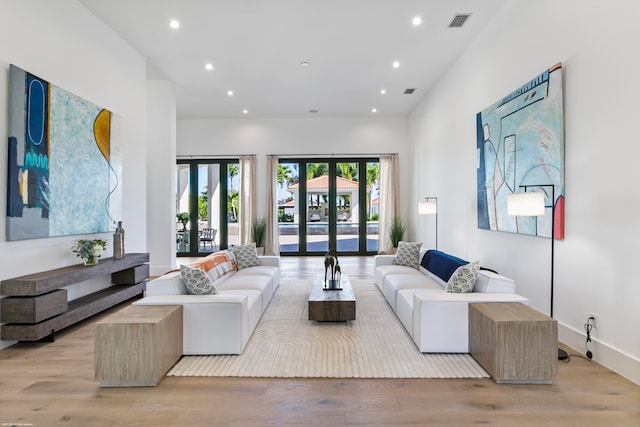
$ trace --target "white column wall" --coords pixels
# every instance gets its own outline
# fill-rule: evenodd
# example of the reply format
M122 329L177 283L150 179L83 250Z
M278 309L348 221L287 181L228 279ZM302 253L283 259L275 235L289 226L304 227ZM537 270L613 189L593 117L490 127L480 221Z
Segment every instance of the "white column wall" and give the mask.
M128 252L146 252L146 187L145 59L109 29L77 1L50 1L44 2L0 0L0 104L7 106L8 66L14 64L72 93L110 110L122 117L124 142L123 151L123 224L126 230L126 248ZM83 236L69 236L8 242L3 224L0 228L0 280L79 263L78 259L70 250L73 242ZM0 117L0 165L7 165L7 142L8 135L6 107ZM96 283L81 283L69 292L76 297L96 289ZM0 198L0 222L6 221L6 196ZM6 194L7 173L0 173L0 192ZM101 237L109 240L108 254L112 251L110 232L86 237ZM0 349L13 343L0 341Z
M566 239L555 244L555 317L559 322L560 339L584 354L585 335L583 326L591 312L598 315L598 328L592 331L594 359L640 384L640 291L634 269L640 254L640 223L637 218L640 201L637 160L640 156L637 127L640 110L640 88L637 84L640 68L639 25L640 3L628 1L541 0L536 2L511 0L452 66L409 117L409 137L416 154L415 199L427 196L438 196L439 248L470 260L477 260L516 280L517 292L531 299L535 308L548 314L550 278L550 240L478 229L476 213L476 145L475 114L557 62L563 63L566 160ZM418 238L426 242L433 238L429 217L414 217Z
M176 113L175 86L171 81L149 80L147 84L147 118L148 140L148 180L150 184L147 194L148 218L148 238L151 266L150 275L161 275L176 267L176 191L177 187L176 164Z

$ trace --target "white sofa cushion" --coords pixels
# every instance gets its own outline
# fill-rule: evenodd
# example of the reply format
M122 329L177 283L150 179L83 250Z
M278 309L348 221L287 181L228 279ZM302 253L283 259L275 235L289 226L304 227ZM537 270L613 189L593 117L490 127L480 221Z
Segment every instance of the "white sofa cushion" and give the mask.
M391 275L409 274L410 275L421 275L420 271L413 268L408 267L399 265L381 265L375 268L374 276L375 283L382 292L384 285L384 280L386 276Z
M259 291L261 296L261 302L263 310L266 308L272 297L273 293L272 281L270 276L261 276L245 275L239 276L235 274L217 287L219 293L224 291L228 293L233 293L246 290L252 290Z
M443 292L445 291L439 284L422 274L408 275L410 274L397 274L386 276L384 280L383 293L389 304L395 312L396 310L396 301L398 292L405 289L431 289Z

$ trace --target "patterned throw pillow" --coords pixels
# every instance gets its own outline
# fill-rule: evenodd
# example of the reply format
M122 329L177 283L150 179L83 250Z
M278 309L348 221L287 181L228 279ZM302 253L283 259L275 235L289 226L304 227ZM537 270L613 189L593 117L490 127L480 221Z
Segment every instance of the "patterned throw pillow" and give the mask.
M185 265L180 266L181 275L188 293L194 295L215 294L217 293L216 289L208 275L203 270Z
M256 248L255 243L245 245L238 245L233 247L233 251L237 264L239 270L250 267L257 266L261 265L258 257Z
M419 263L419 255L422 244L421 242L406 242L400 241L395 256L394 265L400 265L418 269Z
M213 282L214 281L227 274L232 272L237 271L237 265L235 259L230 251L225 250L213 253L212 253L189 264L189 266L200 269L206 272Z
M473 291L479 269L480 269L479 262L474 262L459 267L452 275L447 283L447 292L452 293L469 293Z

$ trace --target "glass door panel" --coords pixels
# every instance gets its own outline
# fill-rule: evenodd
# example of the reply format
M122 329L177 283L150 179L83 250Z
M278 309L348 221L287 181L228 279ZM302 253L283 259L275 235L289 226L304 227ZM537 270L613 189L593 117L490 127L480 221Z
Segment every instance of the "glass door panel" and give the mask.
M299 163L295 162L279 163L278 168L278 218L279 242L280 252L285 253L296 253L300 251L300 225L299 202L300 189L299 174Z
M220 226L220 164L198 164L197 168L198 172L198 218L197 241L197 251L201 254L211 253L219 249L218 241Z
M238 180L239 170L239 163L232 163L227 165L227 173L226 177L227 183L227 245L230 246L239 244L238 211L239 203L239 184Z
M176 195L176 250L178 254L185 253L189 253L190 249L190 211L189 207L190 199L190 168L188 164L176 164L177 181Z
M354 253L359 251L359 167L358 163L352 163L344 162L336 164L335 191L335 215L334 219L336 226L336 249L338 253L343 252L350 252Z
M326 253L329 248L329 169L328 163L306 163L307 178L306 185L306 251Z
M366 178L367 182L366 195L367 200L366 217L367 222L366 231L366 252L377 252L378 248L379 234L378 236L379 200L379 189L378 185L379 179L379 162L368 162L366 165Z

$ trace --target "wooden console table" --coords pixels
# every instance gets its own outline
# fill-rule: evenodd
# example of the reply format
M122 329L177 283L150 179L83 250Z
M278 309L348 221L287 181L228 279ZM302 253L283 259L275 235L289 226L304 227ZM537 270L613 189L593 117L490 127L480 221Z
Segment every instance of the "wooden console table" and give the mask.
M469 352L492 377L498 383L520 383L551 384L557 372L557 321L519 302L485 302L485 303L469 303Z
M98 264L92 266L76 265L65 267L5 280L0 283L0 294L7 296L0 301L0 321L4 323L1 327L0 339L4 340L35 341L48 337L53 338L56 332L126 300L143 293L149 276L149 253L132 253L119 260L111 258L101 259ZM112 286L86 296L67 302L67 292L62 287L110 274Z

